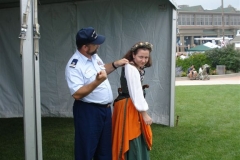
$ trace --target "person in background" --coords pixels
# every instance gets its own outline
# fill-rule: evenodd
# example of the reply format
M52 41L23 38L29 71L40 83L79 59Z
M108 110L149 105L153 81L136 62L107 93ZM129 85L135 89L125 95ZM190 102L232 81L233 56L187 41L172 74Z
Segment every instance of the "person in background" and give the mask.
M203 71L204 65L199 67L198 75L198 79L203 80Z
M200 66L198 73L201 74L202 74L203 70L203 66Z
M144 68L152 66L151 53L152 49L152 45L148 42L138 42L128 51L124 57L129 60L129 64L126 64L122 69L120 80L121 84L121 88L119 90L119 96L115 99L114 104L112 120L112 149L113 155L112 160L150 160L149 152L152 146L152 133L150 125L152 124L152 119L147 112L149 108L148 104L145 99L144 94L144 87L142 87L142 84L145 72Z
M116 68L128 63L128 60L124 58L120 60L108 64L104 64L100 57L96 54L100 45L105 41L105 37L97 34L93 27L88 27L82 29L77 32L76 39L77 50L70 59L67 64L65 71L65 77L72 96L75 100L73 106L73 110L75 134L75 160L111 160L112 158L111 146L112 116L110 104L112 103L113 99L112 91L108 80L106 76L116 69Z
M194 65L192 65L188 68L188 72L187 76L188 76L190 80L196 79L197 75L197 71L195 70Z

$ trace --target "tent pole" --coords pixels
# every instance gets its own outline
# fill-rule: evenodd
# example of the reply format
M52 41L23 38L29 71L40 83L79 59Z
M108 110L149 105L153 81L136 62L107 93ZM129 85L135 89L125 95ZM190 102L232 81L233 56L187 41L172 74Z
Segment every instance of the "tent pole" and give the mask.
M24 131L25 153L25 160L36 160L36 133L35 112L35 105L34 82L33 49L33 38L32 17L32 4L27 0L21 0L20 3L21 23L22 21L24 25L24 17L26 21L26 23L25 34L24 39L25 40L21 39L21 45L20 54L22 50L22 60L23 80L23 93L24 123ZM27 10L30 14L26 16ZM22 26L21 33L24 29L22 24ZM26 7L26 12L25 10ZM28 18L25 17L30 17Z
M21 0L21 15L23 15L21 18L22 25L21 28L21 32L19 38L21 39L20 44L20 55L22 56L23 76L23 91L24 119L24 126L25 148L25 160L42 160L42 142L41 119L41 113L40 92L39 59L39 41L40 37L38 19L37 0L31 1L33 0ZM22 9L26 6L26 10Z
M172 11L172 39L171 60L171 83L170 102L170 127L174 127L174 123L175 105L175 75L176 59L176 33L177 17L177 12L174 8Z
M35 100L36 114L36 132L37 158L38 160L42 160L42 140L41 115L41 109L40 90L40 78L39 59L39 48L40 30L40 26L38 23L38 5L37 0L33 0L33 18L34 16L33 23L33 32L34 48L33 46L34 52L34 59L35 77L35 94L36 102Z

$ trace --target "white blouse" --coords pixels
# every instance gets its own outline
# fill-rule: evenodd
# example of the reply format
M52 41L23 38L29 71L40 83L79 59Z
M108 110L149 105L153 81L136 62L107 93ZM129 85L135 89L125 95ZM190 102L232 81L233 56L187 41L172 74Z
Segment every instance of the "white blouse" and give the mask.
M141 84L139 70L138 72L137 68L129 64L126 64L125 67L125 76L127 81L128 91L129 89L129 94L132 100L134 105L138 111L147 111L149 107L143 95L142 85Z

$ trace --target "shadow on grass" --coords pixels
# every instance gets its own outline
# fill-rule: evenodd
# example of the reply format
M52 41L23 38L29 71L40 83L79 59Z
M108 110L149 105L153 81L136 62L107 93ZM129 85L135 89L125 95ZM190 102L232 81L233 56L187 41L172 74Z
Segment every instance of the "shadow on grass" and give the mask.
M74 142L74 137L73 118L47 118L43 117L42 120L42 137L43 155L43 159L50 160L72 160L74 156L74 150L73 146ZM0 129L1 133L0 138L1 145L0 146L0 160L24 160L25 158L24 154L25 150L24 145L24 129L23 118L0 118Z

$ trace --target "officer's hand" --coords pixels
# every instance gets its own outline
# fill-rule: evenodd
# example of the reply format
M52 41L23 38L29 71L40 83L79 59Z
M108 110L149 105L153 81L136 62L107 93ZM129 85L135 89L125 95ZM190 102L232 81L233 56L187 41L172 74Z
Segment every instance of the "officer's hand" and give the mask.
M98 74L97 72L96 79L97 81L101 81L102 82L107 79L107 74L105 70L101 70Z
M114 62L115 66L118 67L122 66L130 62L125 58L124 58L122 59L121 59L117 61Z

